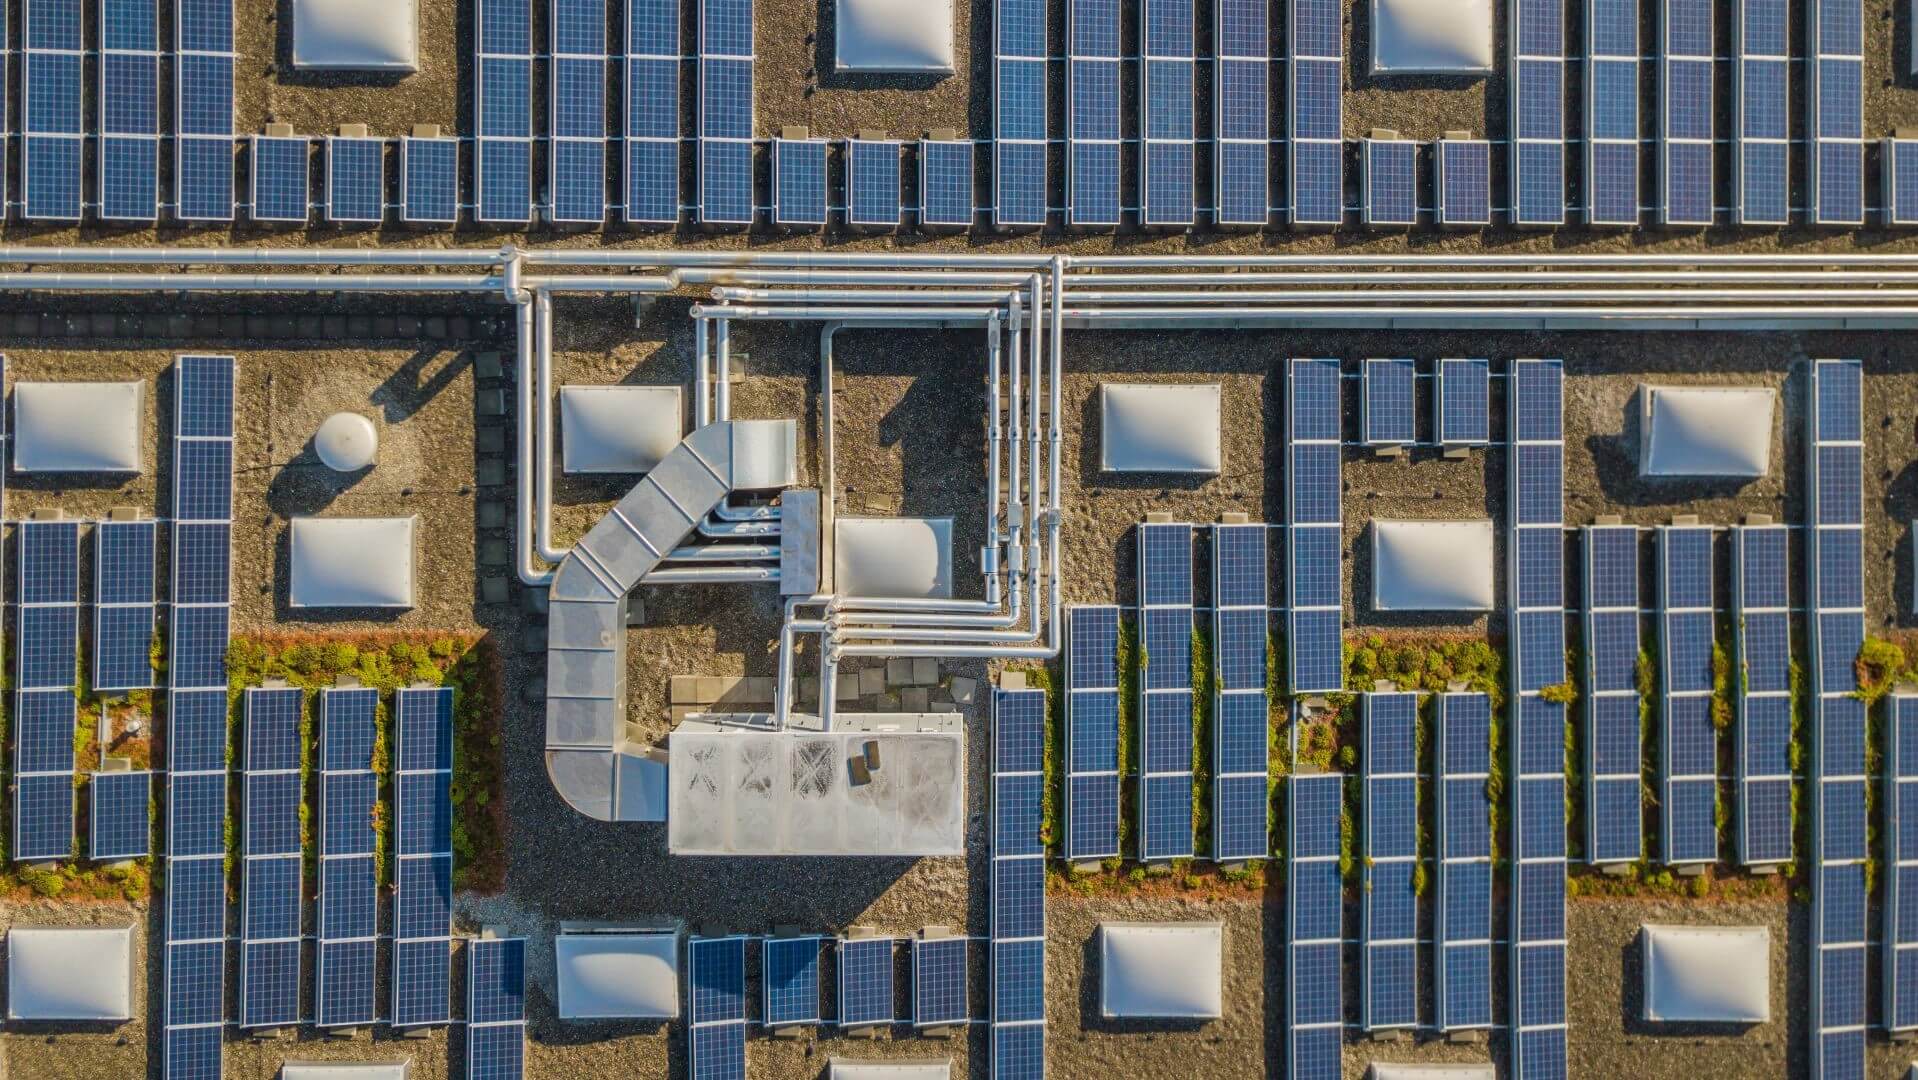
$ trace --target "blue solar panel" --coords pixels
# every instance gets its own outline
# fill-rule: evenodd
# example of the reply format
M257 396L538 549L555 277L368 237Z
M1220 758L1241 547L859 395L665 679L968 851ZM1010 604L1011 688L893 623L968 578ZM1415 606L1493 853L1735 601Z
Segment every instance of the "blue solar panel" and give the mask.
M532 53L530 0L481 0L477 9L477 51L474 86L476 221L523 224L531 219Z
M974 218L974 186L973 143L965 141L922 140L919 144L919 188L921 197L920 222L922 228L955 230L969 228Z
M1214 166L1214 221L1219 226L1263 227L1269 218L1270 158L1270 6L1250 0L1227 0L1216 5L1215 39L1218 58L1214 68L1216 160Z
M95 618L92 685L95 690L108 691L148 688L154 685L151 656L154 634L155 609L154 598L156 523L149 521L102 521L95 526L96 554Z
M1918 893L1918 833L1918 803L1918 694L1894 693L1888 712L1885 847L1894 865L1881 878L1885 883L1883 961L1885 1028L1895 1031L1918 1028L1918 905Z
M23 137L21 161L24 215L28 219L78 220L82 206L82 168L84 140L82 6L62 0L28 0L23 13L24 39L21 110Z
M327 203L325 216L330 223L377 223L383 219L385 210L384 139L334 136L326 140Z
M763 1022L769 1027L819 1023L821 1019L820 966L821 938L814 937L766 938L762 947L762 984L764 992Z
M1813 144L1806 190L1815 224L1859 225L1864 223L1863 188L1863 67L1862 6L1859 0L1813 0L1808 9L1807 124Z
M894 964L894 941L890 938L841 939L838 946L839 999L838 1023L842 1027L868 1026L889 1024L895 1019Z
M92 775L89 799L89 857L98 862L145 856L151 852L151 773L146 771L132 772L97 772Z
M1415 407L1417 379L1416 362L1408 359L1366 359L1363 365L1362 425L1365 444L1375 446L1405 445L1416 441Z
M790 227L818 227L826 224L828 213L827 185L828 145L824 139L775 139L773 144L774 219L777 224Z
M375 1005L374 945L376 902L373 817L378 781L372 769L372 752L377 736L378 692L370 689L329 689L322 691L320 766L321 830L320 915L317 981L318 1027L371 1023Z
M853 139L847 142L847 223L856 228L891 231L898 227L900 215L900 157L903 144L894 140Z
M1342 1028L1341 981L1341 884L1338 874L1340 818L1344 778L1336 774L1295 775L1290 782L1288 822L1293 868L1287 879L1287 918L1286 1013L1288 1058L1295 1076L1336 1077L1341 1073Z
M1343 686L1343 660L1341 639L1342 598L1330 585L1340 580L1341 483L1340 476L1341 378L1336 359L1295 359L1289 362L1287 421L1289 468L1287 476L1288 552L1288 638L1289 688L1293 693L1334 692ZM1324 583L1325 588L1309 588L1315 581Z
M990 968L993 1036L991 1075L998 1080L1042 1080L1044 1072L1044 919L1045 853L1040 840L1046 693L1040 690L995 691L992 741L994 745L991 931L993 946ZM1039 1009L1022 1011L1007 1007L1012 1001L1039 1001Z
M1489 361L1482 359L1448 359L1439 361L1439 385L1436 401L1439 442L1446 446L1482 445L1489 442Z
M1737 221L1744 225L1783 225L1788 218L1789 98L1790 65L1787 3L1782 0L1735 0L1732 9L1734 18L1733 111L1733 188Z
M941 1026L966 1022L969 1018L967 982L968 940L963 937L937 939L917 938L913 940L913 1022L916 1027Z
M1458 229L1481 227L1490 224L1490 144L1487 140L1444 138L1434 144L1434 175L1438 194L1436 219L1441 228Z
M1585 855L1592 864L1635 861L1642 855L1641 722L1637 675L1639 651L1638 529L1634 526L1595 526L1584 529L1585 564L1586 716L1585 763L1587 808Z
M1738 828L1740 860L1748 866L1782 862L1793 858L1793 833L1790 810L1793 775L1790 758L1792 700L1790 683L1789 532L1785 526L1739 526L1732 533L1734 608L1740 671L1737 768L1740 781Z
M1632 227L1638 225L1639 186L1639 17L1637 0L1597 0L1586 6L1588 77L1585 81L1585 111L1589 138L1585 140L1586 220L1588 224Z
M1918 225L1918 140L1893 138L1886 138L1881 141L1880 158L1882 177L1881 197L1884 202L1884 222L1890 225Z
M754 211L753 188L754 82L752 4L749 0L700 0L699 202L701 222L711 225L751 225Z
M1661 816L1665 862L1672 864L1715 861L1717 853L1714 808L1716 785L1716 740L1711 718L1714 623L1712 532L1709 528L1668 526L1658 529L1661 625L1660 642L1663 731L1660 743L1665 812Z
M1140 96L1143 143L1141 222L1147 228L1187 228L1194 222L1195 120L1194 0L1143 0L1141 5L1143 85Z
M1192 782L1191 671L1193 540L1191 526L1183 524L1143 524L1138 530L1140 617L1144 677L1140 678L1141 781L1139 800L1142 859L1149 860L1189 857L1193 852L1191 797Z
M1122 208L1120 189L1121 147L1121 86L1120 5L1117 0L1068 0L1067 224L1076 228L1108 228L1118 225ZM1151 108L1150 94L1142 95L1142 107Z
M176 110L175 215L182 220L229 221L233 216L233 81L235 57L233 50L233 13L231 0L181 0L176 7Z
M1048 49L1046 39L1047 16L1045 0L994 0L994 223L997 228L1037 227L1045 224L1047 207L1046 76Z
M448 996L451 928L444 900L449 899L452 858L452 804L451 795L453 692L452 687L402 688L395 694L395 725L398 732L396 790L398 836L396 850L399 868L394 898L396 917L392 1023L396 1028L445 1023L450 1017Z
M423 225L455 223L458 216L458 161L459 139L408 137L401 140L400 162L401 172L401 218L405 223Z
M1291 63L1287 67L1289 81L1287 127L1293 150L1288 159L1291 224L1296 228L1330 228L1342 224L1344 209L1342 105L1343 62L1342 45L1335 31L1329 42L1315 25L1329 19L1335 26L1341 19L1340 7L1329 0L1302 0L1292 11Z
M1417 894L1413 883L1418 861L1417 836L1419 818L1415 753L1418 699L1414 693L1368 693L1363 697L1364 835L1365 886L1362 892L1363 963L1362 1026L1370 1032L1416 1025L1417 947Z
M1068 623L1067 772L1067 831L1065 857L1072 862L1107 858L1119 855L1119 718L1117 654L1120 610L1115 606L1072 607Z
M466 945L468 969L467 982L467 1029L466 1076L471 1080L518 1080L524 1073L525 939L481 938Z
M679 136L681 57L679 4L653 0L627 0L626 89L626 179L625 216L628 223L676 224L679 213Z
M98 71L100 132L98 148L98 207L102 219L152 221L157 217L157 170L159 135L159 61L156 5L150 0L105 0L100 7L100 59Z
M607 5L586 0L552 0L548 182L549 214L554 223L600 224L606 216L606 145Z
M305 223L309 216L310 144L305 137L254 136L251 140L251 216L254 221Z
M1267 828L1269 735L1266 660L1268 643L1267 526L1261 524L1223 525L1214 527L1213 581L1215 662L1217 672L1213 756L1213 857L1222 863L1264 857L1269 851Z
M1416 175L1417 144L1409 140L1384 140L1368 138L1362 142L1363 183L1364 191L1363 216L1365 224L1371 227L1401 227L1416 224L1418 210Z
M1663 7L1660 76L1660 127L1661 221L1668 226L1706 226L1713 220L1713 87L1714 69L1712 0L1661 0Z
M1436 795L1439 805L1435 979L1438 1026L1445 1031L1491 1026L1491 801L1485 787L1490 761L1490 702L1484 694L1447 694L1440 696Z

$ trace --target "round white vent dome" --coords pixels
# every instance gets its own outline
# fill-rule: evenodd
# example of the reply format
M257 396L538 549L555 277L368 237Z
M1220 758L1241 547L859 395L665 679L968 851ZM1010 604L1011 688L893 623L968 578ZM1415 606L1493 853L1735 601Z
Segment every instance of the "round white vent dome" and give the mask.
M321 425L314 439L315 450L323 463L332 470L344 473L362 470L376 463L378 448L378 434L372 421L357 413L341 412L328 417Z

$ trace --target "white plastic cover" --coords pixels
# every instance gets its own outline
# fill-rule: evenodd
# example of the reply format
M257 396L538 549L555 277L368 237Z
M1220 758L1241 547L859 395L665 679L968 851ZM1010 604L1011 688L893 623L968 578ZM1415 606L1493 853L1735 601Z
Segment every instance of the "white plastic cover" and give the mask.
M567 473L646 473L656 466L680 441L685 431L680 388L676 386L562 386L560 392L562 469Z
M830 1059L827 1080L949 1080L951 1073L951 1059L932 1061L889 1060L857 1060L835 1057Z
M279 1080L405 1080L409 1074L410 1061L372 1063L356 1062L283 1062Z
M954 10L952 0L836 0L836 69L843 72L865 72L950 73L954 71Z
M1382 611L1488 611L1494 608L1494 529L1490 519L1457 521L1400 521L1376 519L1372 522L1373 608Z
M418 70L418 25L417 0L293 0L293 64L295 68L410 72Z
M14 470L21 472L140 472L143 464L144 382L107 383L17 383L14 389Z
M1373 1062L1368 1072L1368 1080L1496 1080L1496 1070L1491 1064L1467 1063L1395 1063Z
M1221 470L1220 388L1217 384L1195 385L1133 384L1102 384L1101 389L1102 469L1111 472L1152 472L1216 474Z
M290 543L290 606L294 608L410 608L414 605L415 518L309 518L292 519Z
M956 731L749 731L736 728L695 730L690 720L670 736L668 774L672 778L668 823L669 850L676 855L796 855L955 856L965 854L965 759L962 735ZM870 741L878 744L879 766L857 777L851 761Z
M133 957L133 926L121 928L56 928L14 927L7 935L8 978L7 1017L14 1021L123 1021L131 1018L131 992Z
M370 467L377 462L378 432L371 419L357 413L339 412L330 416L321 424L314 437L314 449L323 464L333 471L347 473Z
M1640 928L1644 975L1644 1019L1649 1022L1750 1024L1770 1021L1771 940L1768 927L1681 926L1646 924Z
M1490 73L1494 65L1493 0L1372 0L1372 74L1467 74Z
M1640 475L1655 477L1761 477L1768 474L1776 391L1767 387L1677 387L1645 385L1640 387L1641 419Z
M620 1019L676 1019L679 1014L679 939L676 933L561 933L555 937L559 1017L564 1020Z
M867 598L946 598L952 596L951 518L862 518L840 517L835 520L834 546L835 588L838 595Z
M1211 1019L1222 1016L1222 924L1215 922L1164 923L1118 922L1100 924L1101 972L1101 1014L1107 1018Z

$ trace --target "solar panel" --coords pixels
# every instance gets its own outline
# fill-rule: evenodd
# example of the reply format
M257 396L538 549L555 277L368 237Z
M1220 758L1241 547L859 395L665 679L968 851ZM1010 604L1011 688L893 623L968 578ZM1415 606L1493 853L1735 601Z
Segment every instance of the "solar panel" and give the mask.
M1000 229L1037 227L1045 225L1047 208L1047 9L1045 0L994 0L994 191L993 224Z
M548 208L551 221L562 224L602 224L606 215L606 142L607 6L603 0L551 0L551 50L548 88L550 93Z
M1740 225L1783 225L1788 219L1789 100L1790 66L1787 0L1732 0L1733 81L1732 180L1735 218Z
M1417 693L1368 693L1363 696L1364 846L1364 882L1361 916L1364 945L1362 955L1362 1025L1368 1032L1414 1027L1417 1022L1418 895L1415 880L1419 862L1418 846Z
M1888 137L1880 141L1880 156L1884 223L1893 226L1918 224L1918 140Z
M973 144L968 141L944 141L927 139L919 143L919 187L921 196L920 223L923 229L961 230L971 227L974 216L974 183Z
M1436 421L1439 443L1447 447L1483 445L1489 442L1489 361L1485 359L1465 359L1447 358L1439 361L1438 369L1439 387L1436 396Z
M627 0L626 93L626 177L625 218L628 223L670 225L678 222L680 204L679 133L681 60L680 5L666 0Z
M450 687L412 687L396 690L397 762L395 777L397 820L393 996L392 1025L398 1028L445 1023L450 1019L449 1004L451 924L453 716L455 691Z
M531 220L532 116L532 16L530 0L480 0L477 10L476 73L474 84L476 221L521 224Z
M1661 0L1660 127L1661 222L1668 226L1707 226L1712 223L1714 184L1713 168L1714 110L1713 102L1714 30L1711 0Z
M1818 359L1811 364L1811 429L1808 441L1809 512L1806 530L1811 668L1812 795L1813 879L1811 1013L1816 1019L1812 1076L1863 1076L1862 1041L1865 1020L1866 939L1864 866L1868 825L1863 754L1866 721L1864 704L1852 695L1857 688L1853 662L1864 637L1861 560L1845 564L1822 557L1830 545L1857 552L1862 534L1862 368L1858 360ZM1856 15L1856 6L1825 5L1825 15L1842 29L1845 15ZM1835 591L1853 598L1842 607L1829 604ZM1846 588L1831 590L1831 580L1840 579ZM1854 748L1848 753L1833 753L1840 744Z
M243 929L240 970L240 1027L294 1026L300 1021L302 869L302 815L301 732L305 693L297 688L251 688L245 694L244 765L244 805L242 823Z
M1067 222L1073 228L1111 228L1119 224L1121 212L1120 184L1122 129L1120 114L1122 65L1119 0L1068 0L1067 119Z
M175 0L176 108L175 214L182 221L231 221L233 216L233 151L234 75L233 13L231 0Z
M1191 525L1148 523L1138 526L1138 574L1140 601L1140 633L1146 668L1140 679L1140 858L1147 862L1192 856L1192 708L1191 641L1193 630L1192 577L1193 546Z
M1639 560L1637 526L1602 525L1583 528L1584 567L1585 711L1585 860L1593 865L1635 861L1642 856L1641 721L1637 674L1639 651Z
M96 772L90 777L89 816L90 829L88 854L91 859L104 862L141 857L151 853L151 772L150 771Z
M1564 772L1565 706L1540 696L1544 687L1565 681L1562 580L1544 589L1531 582L1542 573L1562 573L1563 374L1559 360L1516 359L1507 374L1512 451L1507 501L1512 525L1509 583L1514 630L1510 635L1513 704L1519 718L1510 735L1516 779L1512 824L1512 943L1508 973L1517 1069L1521 1075L1565 1075L1564 1021L1565 777Z
M1227 863L1265 857L1270 851L1267 816L1270 741L1269 736L1267 671L1268 630L1267 528L1264 523L1213 526L1214 670L1212 853L1216 862Z
M1806 193L1816 225L1860 225L1864 224L1863 185L1863 76L1862 5L1859 0L1814 0L1806 6L1808 59L1806 103L1811 146Z
M827 191L828 145L824 139L773 139L774 221L784 227L823 227L827 222L828 208Z
M1143 0L1140 5L1143 81L1140 97L1143 150L1141 221L1146 228L1187 228L1194 222L1195 124L1195 17L1193 0Z
M1214 114L1216 126L1216 160L1213 168L1215 224L1221 227L1262 227L1268 222L1270 181L1270 6L1257 0L1224 0L1216 5L1214 88Z
M963 937L944 938L914 938L912 946L913 976L913 1022L915 1027L947 1026L967 1022L970 1014L967 989L968 941Z
M1068 861L1081 862L1117 857L1120 853L1119 812L1121 775L1119 757L1119 681L1117 657L1120 613L1116 606L1072 606L1068 611L1066 728L1067 752L1065 857Z
M1295 694L1335 692L1343 687L1342 612L1342 487L1341 474L1342 378L1337 359L1292 359L1288 367L1286 500L1288 529L1288 689Z
M100 56L98 74L100 132L97 168L98 212L106 220L154 221L157 217L159 125L159 41L155 0L102 0L100 7Z
M1564 222L1564 35L1562 6L1550 0L1518 0L1510 6L1511 24L1508 39L1512 44L1509 99L1509 115L1513 160L1509 173L1513 224L1522 227L1557 227Z
M1434 143L1435 183L1439 193L1436 215L1437 225L1447 229L1466 229L1490 225L1490 141L1475 139L1443 138Z
M30 220L76 220L81 217L83 147L85 138L83 93L85 52L82 31L82 6L66 0L26 0L23 10L22 95L21 111L23 136L21 159L24 217Z
M1891 695L1886 736L1885 845L1893 864L1885 876L1884 911L1896 914L1886 918L1883 962L1885 1027L1892 1032L1918 1029L1918 921L1903 915L1918 889L1918 694L1900 692Z
M379 780L372 768L377 732L378 691L366 688L330 688L322 691L320 767L321 833L320 910L316 994L318 1027L367 1025L373 1021L375 1002L376 889L375 832L372 824Z
M305 137L256 136L251 137L250 194L251 218L259 222L285 222L305 224L309 217L310 144Z
M1362 186L1364 191L1363 218L1368 228L1408 227L1416 223L1418 211L1416 180L1416 162L1417 144L1409 140L1368 138L1362 141Z
M1044 747L1046 728L1046 692L1035 690L995 690L993 722L991 956L990 960L992 1045L990 1074L993 1080L1044 1080L1045 916L1044 912L1045 850L1041 839L1042 813L1036 787L1044 782Z
M697 1080L743 1080L745 1073L745 937L739 936L691 939L688 949L689 1074Z
M410 224L426 225L456 223L458 215L458 161L459 139L408 137L401 140L401 155L402 220Z
M820 956L823 938L814 936L797 937L770 937L763 940L762 951L763 1023L770 1028L819 1023L821 1019Z
M890 938L842 939L838 943L838 1024L842 1027L859 1027L891 1024L895 1019L894 960L894 940Z
M699 217L705 225L750 226L753 220L754 53L752 0L700 0L699 191Z
M1434 929L1434 987L1438 1026L1443 1031L1490 1028L1492 1021L1491 974L1492 801L1486 792L1491 750L1489 697L1482 694L1447 693L1439 696L1436 759L1437 918Z
M18 617L14 643L16 732L14 743L15 805L12 856L17 862L66 858L72 854L74 834L74 750L76 707L73 691L78 665L79 522L55 520L26 520L16 528Z
M1585 216L1588 225L1635 227L1638 223L1639 197L1639 6L1637 0L1596 0L1586 6L1586 42L1588 50L1588 76L1585 81L1585 111L1588 136L1584 144L1584 166L1587 188Z
M1338 1077L1342 1067L1342 882L1339 875L1340 821L1344 778L1338 774L1295 774L1288 783L1288 845L1292 866L1287 878L1286 1048L1288 1075L1303 1077Z
M525 939L481 938L468 943L466 1074L468 1080L519 1080L524 1074Z
M1664 862L1674 865L1715 861L1717 854L1715 811L1717 746L1716 730L1712 722L1714 609L1713 600L1712 531L1707 527L1663 526L1658 528L1661 680L1663 729L1660 738L1664 810L1661 821Z
M1291 6L1287 72L1287 136L1293 149L1287 160L1291 223L1294 228L1335 227L1342 223L1344 210L1342 89L1343 85L1343 10L1337 0L1298 0Z
M1791 613L1788 591L1789 530L1784 526L1736 526L1732 531L1734 608L1739 670L1737 765L1739 781L1738 833L1740 861L1747 865L1775 864L1793 859L1791 733L1792 723L1790 623Z
M154 685L152 659L155 617L155 551L157 528L156 522L107 520L95 524L95 613L92 688L100 692L150 688Z
M1366 359L1362 367L1363 390L1361 423L1365 443L1370 446L1403 446L1416 441L1415 420L1415 403L1417 376L1416 361L1408 359Z
M333 224L377 223L383 220L385 211L384 139L330 136L325 141L327 186L326 220Z
M847 223L857 229L887 232L897 229L900 216L900 160L903 144L896 140L852 139L847 142Z

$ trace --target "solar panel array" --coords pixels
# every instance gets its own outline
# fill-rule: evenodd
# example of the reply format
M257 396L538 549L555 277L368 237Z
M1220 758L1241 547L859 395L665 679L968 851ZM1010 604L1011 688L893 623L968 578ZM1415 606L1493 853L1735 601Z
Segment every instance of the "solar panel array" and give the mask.
M1416 223L1418 211L1416 176L1417 144L1410 140L1366 138L1361 145L1363 172L1363 222L1370 227L1408 227Z
M606 144L607 4L602 0L551 0L551 53L549 73L549 170L548 195L551 219L557 223L600 224L606 216Z
M1292 694L1335 692L1343 687L1342 612L1342 489L1341 472L1342 386L1339 362L1335 359L1296 359L1289 360L1286 426L1288 465L1284 475L1287 487L1288 687Z
M234 48L232 0L175 0L176 64L175 214L182 221L231 221L233 216L234 68L237 58Z
M1708 226L1713 222L1714 58L1713 0L1662 0L1660 83L1661 104L1659 149L1661 186L1660 213L1662 223L1669 226Z
M1410 359L1365 359L1362 369L1361 425L1365 444L1369 446L1404 446L1416 441L1416 412L1417 363Z
M1073 606L1068 613L1066 728L1067 750L1065 858L1073 863L1120 856L1119 668L1118 663L1119 609L1115 606Z
M710 225L747 226L754 218L753 182L754 86L753 0L700 0L699 189L700 222Z
M396 690L397 764L395 782L397 827L393 973L392 1026L402 1028L445 1023L449 1020L453 849L452 844L452 796L454 690L450 687L409 687Z
M1712 716L1714 622L1712 532L1707 526L1660 526L1658 532L1661 689L1662 855L1667 865L1713 862L1717 858L1716 805L1717 738Z
M1218 525L1213 528L1214 670L1212 853L1216 862L1227 863L1265 857L1270 851L1268 821L1270 753L1267 658L1268 642L1267 526L1262 523Z
M103 862L135 858L151 854L151 771L93 772L90 782L89 817L89 858Z
M1881 139L1880 154L1885 223L1891 225L1918 225L1918 139L1892 138Z
M1918 694L1901 692L1890 695L1886 752L1889 767L1885 778L1886 850L1891 856L1890 872L1886 874L1884 958L1881 965L1884 979L1884 1028L1896 1032L1918 1029L1918 925L1902 914L1918 896Z
M1333 1078L1341 1075L1343 1031L1342 979L1343 887L1339 868L1341 808L1344 778L1338 774L1295 774L1290 781L1287 823L1291 868L1287 877L1286 1074L1294 1077Z
M1047 6L1045 0L994 0L994 225L1000 229L1042 226L1046 221L1047 159Z
M310 142L304 137L256 136L250 139L250 212L253 221L304 224L309 220Z
M384 172L385 140L377 138L330 136L325 141L326 196L325 215L329 224L376 224L385 217L385 181Z
M477 11L477 46L474 111L476 130L475 151L476 221L519 224L531 220L533 19L530 0L479 0Z
M1813 880L1811 1008L1816 1034L1811 1053L1814 1078L1862 1077L1865 1066L1868 826L1865 760L1866 709L1858 697L1854 661L1864 640L1863 567L1862 368L1858 360L1819 359L1812 362L1809 455L1808 595L1813 609L1810 620L1812 777Z
M157 220L159 124L159 41L156 0L103 0L100 9L98 188L98 213L106 220L151 221Z
M1142 222L1146 228L1191 226L1194 222L1195 124L1195 29L1194 0L1141 0L1143 88L1141 94L1143 147Z
M772 148L774 201L773 216L776 224L789 227L805 226L820 227L827 222L827 193L828 145L824 139L781 139L774 139Z
M222 1074L221 1047L224 1018L228 710L225 662L229 626L233 439L234 359L227 356L184 355L175 364L174 480L168 724L165 969L165 1080L217 1080Z
M1733 119L1732 184L1735 218L1740 225L1782 225L1787 222L1789 205L1788 164L1790 153L1789 110L1791 57L1789 48L1788 7L1786 0L1733 0Z
M95 605L92 689L110 692L151 688L154 684L152 653L155 623L155 570L157 523L150 521L105 521L96 522Z
M1815 224L1860 225L1864 223L1863 182L1863 53L1861 0L1812 0L1806 5L1808 45L1811 67L1806 98L1812 146L1806 192Z
M770 1028L819 1023L821 1019L821 988L820 953L824 938L814 936L765 938L762 948L763 1023Z
M951 229L970 228L974 218L974 148L971 141L922 140L919 145L920 224L922 228Z
M856 228L891 231L898 227L901 213L900 184L902 143L897 140L875 139L854 139L847 142L847 223Z
M1585 7L1588 62L1584 97L1588 137L1584 142L1584 172L1587 189L1585 219L1589 225L1635 227L1639 221L1639 0L1594 0Z
M305 692L296 687L248 689L245 695L243 844L243 927L240 970L240 1027L245 1028L293 1026L299 1022L302 963L303 835L302 718Z
M964 937L914 938L912 945L913 991L913 1023L915 1027L938 1027L968 1022L970 1014L967 989L968 939Z
M1287 100L1287 134L1291 142L1288 183L1291 212L1289 217L1294 227L1336 227L1342 223L1344 210L1342 89L1343 85L1343 9L1338 0L1296 0L1290 6L1291 30L1286 36L1289 49Z
M744 936L692 938L688 947L688 1035L690 1074L693 1080L744 1080L746 1022L745 1009L745 940Z
M1510 6L1511 24L1507 39L1512 43L1509 129L1513 135L1513 159L1509 174L1513 223L1521 227L1558 227L1564 221L1564 43L1563 6L1554 0L1517 0Z
M25 0L22 15L23 36L21 114L23 129L21 164L24 217L29 220L79 220L82 210L82 175L85 135L84 73L85 53L82 25L82 5L74 0Z
M1436 426L1440 445L1448 447L1484 445L1490 441L1489 409L1490 365L1487 359L1447 358L1439 361Z
M1566 681L1563 588L1563 475L1562 366L1560 360L1514 359L1508 378L1512 449L1509 482L1512 534L1509 546L1512 626L1510 641L1515 716L1510 745L1517 776L1512 819L1512 939L1507 994L1512 1006L1513 1058L1517 1075L1564 1076L1566 1072L1565 957L1566 778L1564 772L1566 706L1540 696L1543 689Z
M1777 864L1793 859L1792 782L1791 612L1788 586L1789 530L1785 525L1737 526L1732 531L1734 609L1739 669L1737 774L1739 781L1738 843L1740 861L1747 865Z
M17 527L18 562L15 697L13 858L17 861L65 860L73 853L76 703L73 689L78 672L79 522L26 520Z
M1491 146L1488 140L1443 138L1434 143L1434 176L1438 192L1436 222L1442 228L1468 228L1490 225L1490 166Z
M1074 228L1116 227L1121 215L1120 181L1122 134L1120 113L1122 57L1119 0L1068 0L1067 221Z
M519 1080L524 1074L525 1032L525 941L520 938L480 938L468 944L466 1051L466 1080Z
M1595 864L1637 861L1643 854L1641 708L1636 669L1640 651L1639 536L1636 525L1599 525L1584 528L1586 732L1585 745L1585 861Z
M625 219L628 223L668 225L678 222L680 203L680 159L679 146L681 45L680 6L676 0L626 0Z
M1363 929L1361 1026L1367 1031L1411 1028L1417 1024L1418 927L1418 820L1417 693L1368 693L1363 696L1364 861L1361 920Z
M1214 169L1214 222L1221 227L1262 227L1268 222L1270 190L1270 5L1259 0L1220 0L1215 7L1215 42L1218 55L1214 67L1216 158Z
M364 1026L375 1019L376 903L378 889L374 819L380 780L371 766L378 737L378 690L357 687L324 689L321 696L320 793L322 827L320 845L320 911L317 956L317 1027Z
M1145 523L1138 527L1141 664L1139 713L1141 774L1138 798L1141 861L1151 862L1193 856L1193 685L1192 681L1193 593L1193 543L1191 526L1184 524Z
M1437 849L1434 980L1437 1027L1442 1031L1490 1028L1492 1021L1492 799L1486 791L1491 759L1491 707L1488 695L1477 693L1448 693L1439 695L1436 757Z
M457 221L459 207L458 194L459 139L447 137L408 137L401 140L401 217L405 223L420 225L452 224Z
M1042 690L996 690L994 696L992 808L991 950L990 979L992 1043L990 1076L995 1080L1043 1080L1045 1069L1045 850L1042 838L1046 693Z

